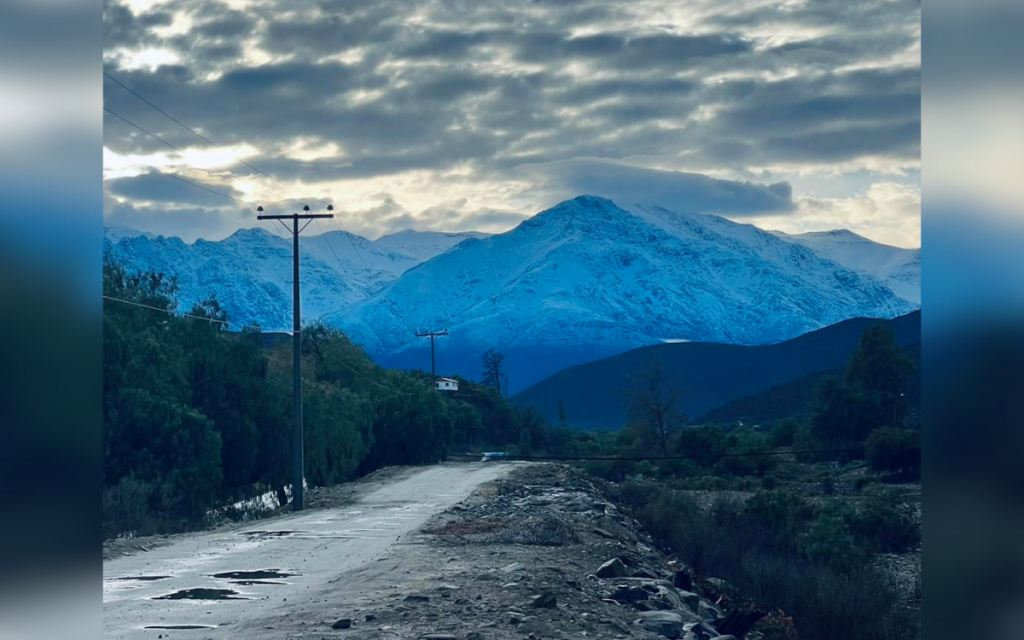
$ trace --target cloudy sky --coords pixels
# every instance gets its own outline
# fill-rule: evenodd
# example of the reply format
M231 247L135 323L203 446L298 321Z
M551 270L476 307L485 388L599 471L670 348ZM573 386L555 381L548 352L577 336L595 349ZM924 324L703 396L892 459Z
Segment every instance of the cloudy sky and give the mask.
M254 204L287 214L301 202L333 201L343 228L373 238L399 229L501 231L564 199L587 192L623 202L710 213L790 232L846 227L878 241L903 246L920 246L920 4L915 0L630 0L404 0L106 0L105 11L105 71L218 146L209 145L105 78L105 115L105 224L194 238L221 238L241 227L256 226ZM168 146L144 134L117 116L161 137ZM208 187L205 191L168 175Z

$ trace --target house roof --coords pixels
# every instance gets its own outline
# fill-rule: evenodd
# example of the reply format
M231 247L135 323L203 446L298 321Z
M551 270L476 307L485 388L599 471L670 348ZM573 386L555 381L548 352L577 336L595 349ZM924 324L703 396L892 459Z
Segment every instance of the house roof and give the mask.
M458 383L458 381L454 379L442 377L435 379L435 382L447 382Z

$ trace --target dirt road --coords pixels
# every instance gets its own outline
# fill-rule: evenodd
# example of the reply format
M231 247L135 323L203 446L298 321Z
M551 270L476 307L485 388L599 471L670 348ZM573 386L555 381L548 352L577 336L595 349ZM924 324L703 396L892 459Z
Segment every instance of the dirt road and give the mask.
M331 589L333 580L366 564L400 555L399 541L422 526L433 515L465 499L481 484L505 476L513 467L508 464L473 463L430 467L408 473L377 487L372 486L349 507L308 511L237 529L185 536L173 543L142 554L104 561L104 637L112 639L159 638L236 638L260 627L260 621L278 618L294 610L307 609Z

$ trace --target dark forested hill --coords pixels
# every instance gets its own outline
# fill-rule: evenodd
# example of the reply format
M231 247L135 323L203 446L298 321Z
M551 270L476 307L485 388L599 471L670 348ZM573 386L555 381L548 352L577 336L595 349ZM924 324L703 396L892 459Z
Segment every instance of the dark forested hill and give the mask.
M777 399L781 404L768 413L773 415L792 407L805 408L817 374L842 367L856 347L865 328L878 320L870 318L855 318L774 345L746 346L711 343L677 343L644 347L601 360L565 369L514 396L513 401L519 405L537 407L553 424L558 418L558 403L563 402L568 424L581 429L619 429L626 421L626 395L638 373L658 362L662 364L669 378L676 380L685 390L681 408L691 417L703 416L728 403L775 388L788 397ZM920 342L920 310L885 322L891 322L899 346L912 347Z

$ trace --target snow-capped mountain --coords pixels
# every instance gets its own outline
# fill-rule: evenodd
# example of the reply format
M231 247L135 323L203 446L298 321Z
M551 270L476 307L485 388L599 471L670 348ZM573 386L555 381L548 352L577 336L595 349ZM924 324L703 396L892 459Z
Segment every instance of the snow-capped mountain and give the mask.
M788 234L778 231L769 232L784 240L800 244L810 249L821 257L832 260L852 270L873 276L885 283L899 296L919 305L921 300L921 250L896 247L875 242L845 229L839 230L798 234Z
M412 269L379 292L327 319L345 330L384 365L415 367L429 366L428 345L412 334L421 329L448 329L451 335L438 341L438 372L477 377L480 355L491 346L504 353L511 392L570 365L668 339L753 344L781 341L853 316L894 317L916 308L874 277L863 275L757 228L706 215L676 213L657 207L626 210L604 198L580 196L540 213L504 234L466 241Z
M444 252L468 238L484 238L490 234L475 232L457 232L453 233L416 231L411 229L383 236L374 241L377 246L389 248L412 256L420 261L426 261Z
M106 230L105 245L113 259L133 271L159 271L177 279L179 288L178 309L184 311L215 293L233 325L259 324L267 330L290 329L292 308L292 239L276 235L264 229L244 229L221 241L198 240L190 245L178 238ZM419 259L404 253L380 247L362 237L340 231L333 231L323 235L303 235L300 242L303 318L313 319L364 298L395 279L407 269L420 263Z

